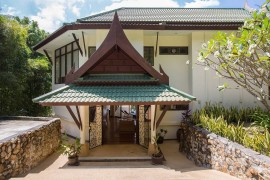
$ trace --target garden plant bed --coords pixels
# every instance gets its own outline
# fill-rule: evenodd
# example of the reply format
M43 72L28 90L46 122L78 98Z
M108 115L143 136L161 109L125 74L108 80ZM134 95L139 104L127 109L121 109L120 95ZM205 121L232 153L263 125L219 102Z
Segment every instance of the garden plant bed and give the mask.
M270 179L270 157L260 154L237 143L231 141L192 124L188 122L184 122L181 126L183 133L184 137L181 142L182 147L182 151L186 153L187 158L195 162L196 165L214 169L224 172L242 179L251 178L260 179L258 178L266 179Z

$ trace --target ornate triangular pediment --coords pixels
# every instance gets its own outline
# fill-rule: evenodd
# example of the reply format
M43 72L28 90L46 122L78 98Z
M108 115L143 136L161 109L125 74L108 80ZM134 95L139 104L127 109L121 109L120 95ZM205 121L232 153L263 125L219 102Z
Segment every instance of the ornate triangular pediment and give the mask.
M169 84L169 79L168 77L161 68L161 74L157 71L139 54L129 41L126 36L119 21L117 13L115 13L113 21L110 29L108 34L103 42L93 55L88 59L86 63L81 66L78 70L74 72L74 67L71 71L66 77L66 84L72 83L79 78L89 74L106 73L140 73L147 74L159 80L159 82L165 84Z

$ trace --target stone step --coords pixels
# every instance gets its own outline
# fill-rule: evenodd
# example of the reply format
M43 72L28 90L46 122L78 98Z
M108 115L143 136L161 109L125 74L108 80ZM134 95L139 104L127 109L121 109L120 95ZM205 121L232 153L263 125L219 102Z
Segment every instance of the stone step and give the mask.
M136 162L151 161L151 157L146 156L144 157L79 157L79 161L82 162Z
M70 180L76 179L78 174L80 174L81 179L87 179L90 177L95 180L104 179L108 179L112 180L125 179L130 180L128 179L153 180L164 180L162 179L171 180L180 180L182 179L191 180L195 179L187 175L183 174L179 171L177 171L160 166L155 168L127 168L129 167L123 168L116 168L112 167L103 169L103 168L92 169L87 167L76 166L78 167L63 168L56 170L51 170L44 172L29 174L25 177L23 177L22 179L36 180L36 179L43 180L48 180L46 179L54 180L65 179ZM17 179L21 179L21 178L16 178Z

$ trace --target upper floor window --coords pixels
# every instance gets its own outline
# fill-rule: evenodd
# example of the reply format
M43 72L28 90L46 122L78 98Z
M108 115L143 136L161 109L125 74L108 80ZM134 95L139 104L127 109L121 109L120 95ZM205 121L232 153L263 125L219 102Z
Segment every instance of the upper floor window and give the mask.
M149 62L153 67L154 65L154 47L150 46L145 46L144 49L144 57L148 63Z
M88 57L89 59L96 50L96 47L94 46L89 46L88 49Z
M188 55L188 47L159 47L159 54L162 55Z
M79 49L77 46L76 42L74 41L60 48L55 50L55 84L64 83L66 74L69 73L72 67L75 66L75 69L78 69L79 65Z

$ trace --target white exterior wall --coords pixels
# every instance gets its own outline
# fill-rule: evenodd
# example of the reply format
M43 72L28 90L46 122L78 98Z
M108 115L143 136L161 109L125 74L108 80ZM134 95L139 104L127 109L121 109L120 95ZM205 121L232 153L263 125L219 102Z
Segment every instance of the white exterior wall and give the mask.
M206 32L204 31L193 31L192 34L192 62L190 65L192 68L192 90L191 94L197 98L197 102L193 102L193 108L200 108L204 106L205 102L217 103L221 103L223 105L227 107L233 106L242 107L248 107L261 106L261 104L257 101L255 97L251 96L247 91L241 88L236 89L237 85L233 81L226 79L218 77L213 70L209 70L205 71L203 67L196 64L195 65L199 50L201 49L201 44L208 41L211 37L212 38L215 32L211 31ZM222 92L218 92L217 88L219 85L223 85L226 81L232 89L227 89Z
M189 55L159 55L159 48L157 48L157 55L154 60L154 68L159 72L159 65L161 65L166 74L169 76L170 86L174 87L184 92L191 93L189 74L190 68L186 65L186 61L189 59ZM169 130L165 138L170 139L176 139L176 132L179 127L180 122L181 118L181 113L184 111L167 111L159 127ZM189 46L190 40L189 35L175 36L162 35L160 31L158 39L158 46ZM156 41L157 36L146 36L144 39L144 46L154 46L155 49ZM161 107L157 106L157 112L156 117L158 118L161 113L160 108Z
M154 68L159 71L159 63L170 78L170 85L180 90L190 94L197 98L196 102L191 103L190 108L194 109L204 107L205 102L220 103L228 107L232 105L240 107L257 106L261 104L243 89L232 89L221 92L217 91L217 86L227 82L231 87L235 87L234 83L216 76L215 72L211 71L212 70L205 71L204 68L195 64L199 50L201 49L201 44L208 41L215 32L213 31L191 31L182 34L180 30L178 35L166 33L160 31L158 46L189 46L189 55L159 55L159 48L157 48L158 52L154 60ZM155 33L146 35L144 30L125 30L126 35L131 43L139 53L143 56L143 46L153 46L155 51L156 41L156 37ZM168 130L167 139L176 139L176 132L179 126L181 119L181 113L184 111L167 111L166 115L161 123L160 128L164 128ZM54 107L53 109L56 115L62 118L63 129L69 134L73 136L79 137L79 130L69 114L69 113L65 107ZM109 30L90 30L85 32L86 49L88 52L88 46L95 46L98 48L104 40ZM79 67L87 61L88 57L79 55ZM53 90L63 86L63 84L52 84L52 88ZM77 36L80 40L80 45L84 53L84 48L81 36ZM157 118L161 114L160 107L157 106ZM85 134L87 140L89 139L87 130ZM54 83L54 69L53 67L52 75ZM185 64L187 60L191 61L189 65ZM76 115L76 109L72 107L72 108ZM54 57L54 50L51 56ZM84 126L88 126L87 122Z

